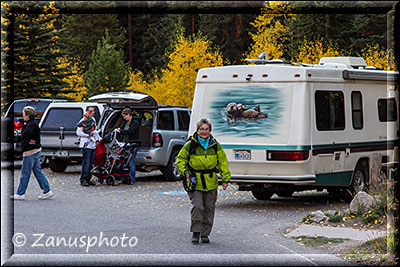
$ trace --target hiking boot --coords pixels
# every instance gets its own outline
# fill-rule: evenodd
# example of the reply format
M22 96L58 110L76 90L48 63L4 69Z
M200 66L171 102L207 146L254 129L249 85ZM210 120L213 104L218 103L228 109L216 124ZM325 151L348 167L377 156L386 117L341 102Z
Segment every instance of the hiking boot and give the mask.
M53 195L54 194L50 191L47 191L49 192L43 194L38 197L40 200L43 200L51 198Z
M201 236L201 243L209 243L210 241L208 237L209 236Z
M21 195L15 194L13 195L11 195L10 198L12 200L25 200L25 195Z
M199 243L200 233L198 232L193 232L192 238L191 240L192 244L196 244Z

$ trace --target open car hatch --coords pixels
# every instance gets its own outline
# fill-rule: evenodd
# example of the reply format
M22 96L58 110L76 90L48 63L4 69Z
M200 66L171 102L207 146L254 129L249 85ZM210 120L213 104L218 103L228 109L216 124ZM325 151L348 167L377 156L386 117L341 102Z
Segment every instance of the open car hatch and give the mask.
M157 109L158 105L154 98L148 95L140 93L124 92L109 92L111 93L106 93L93 96L89 98L89 101L92 101L100 103L105 103L114 108L119 108L128 106L136 109L140 108L141 109Z

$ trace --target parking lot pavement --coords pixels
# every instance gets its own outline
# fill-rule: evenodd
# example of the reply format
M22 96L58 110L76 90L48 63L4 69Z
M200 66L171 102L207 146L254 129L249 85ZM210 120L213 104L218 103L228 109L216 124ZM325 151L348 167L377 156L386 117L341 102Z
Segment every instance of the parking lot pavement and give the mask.
M33 175L26 194L25 201L12 201L8 198L18 187L20 172L20 165L16 163L12 172L2 168L2 216L8 224L8 229L14 229L1 236L6 241L2 249L10 254L2 253L9 263L19 265L33 262L63 264L67 261L80 265L112 264L117 265L187 265L191 264L216 265L291 265L303 266L324 265L354 265L344 260L312 248L299 245L295 240L284 237L285 230L301 220L310 210L323 209L329 201L330 208L342 205L333 201L323 194L317 193L296 193L293 198L280 198L275 196L269 201L259 201L254 199L250 192L239 192L236 185L230 185L226 191L220 190L217 205L213 230L210 236L211 243L194 246L190 243L190 215L191 203L184 192L180 182L166 182L160 172L146 173L139 172L135 185L120 185L116 186L100 185L85 187L79 186L80 166L69 166L64 173L54 173L47 168L43 170L50 183L54 197L45 201L37 200L41 191ZM15 243L23 238L24 244Z

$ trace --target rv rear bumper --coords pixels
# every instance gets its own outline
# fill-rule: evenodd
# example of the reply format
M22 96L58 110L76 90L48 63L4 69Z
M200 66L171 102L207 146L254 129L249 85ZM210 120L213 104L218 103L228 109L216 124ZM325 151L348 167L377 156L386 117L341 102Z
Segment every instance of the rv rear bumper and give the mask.
M298 185L300 185L315 184L316 180L316 176L313 174L309 174L307 175L279 175L281 176L273 175L232 175L231 178L230 182L251 183L280 183L278 184L284 183Z

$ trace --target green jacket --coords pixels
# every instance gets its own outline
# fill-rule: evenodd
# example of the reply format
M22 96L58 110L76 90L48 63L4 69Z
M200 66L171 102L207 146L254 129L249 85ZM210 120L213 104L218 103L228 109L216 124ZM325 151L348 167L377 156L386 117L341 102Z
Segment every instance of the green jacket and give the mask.
M180 151L177 157L177 165L182 175L186 177L186 174L189 173L189 169L188 165L195 170L195 173L197 180L196 190L203 191L209 191L218 188L218 178L216 172L207 173L203 174L205 184L204 188L202 182L200 170L211 170L217 168L222 177L222 182L227 184L230 180L231 174L228 168L228 163L226 155L221 145L210 135L210 140L206 151L204 148L199 142L197 138L197 132L191 138L197 145L194 154L189 154L191 140L187 142ZM217 150L214 150L213 146L217 146Z

